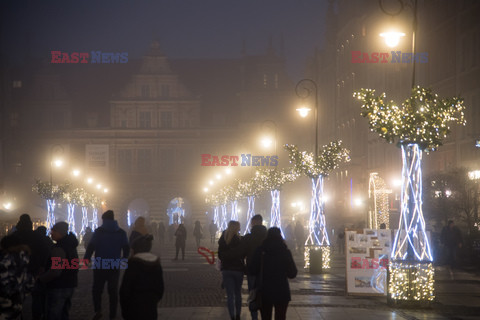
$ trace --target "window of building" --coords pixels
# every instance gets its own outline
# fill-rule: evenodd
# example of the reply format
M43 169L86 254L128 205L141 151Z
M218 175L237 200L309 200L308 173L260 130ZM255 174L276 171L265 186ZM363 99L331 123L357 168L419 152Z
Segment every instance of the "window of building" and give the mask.
M163 111L160 115L161 119L159 120L161 120L160 125L161 123L161 128L172 128L172 112L167 111Z
M279 82L279 78L278 73L275 73L274 78L274 83L275 89L278 89Z
M267 74L263 74L263 84L264 88L266 88L268 83L268 78Z
M151 173L152 167L152 150L148 149L139 149L137 153L137 164L138 172L141 173Z
M22 81L20 80L14 80L12 84L13 88L21 88L22 86Z
M150 87L147 85L142 85L141 90L141 96L145 98L149 98L150 96Z
M151 128L151 112L147 111L140 111L139 114L139 127L142 128Z
M132 169L132 150L118 150L117 157L117 171L120 173L131 173Z
M169 85L165 84L162 84L161 87L161 96L164 97L169 97Z

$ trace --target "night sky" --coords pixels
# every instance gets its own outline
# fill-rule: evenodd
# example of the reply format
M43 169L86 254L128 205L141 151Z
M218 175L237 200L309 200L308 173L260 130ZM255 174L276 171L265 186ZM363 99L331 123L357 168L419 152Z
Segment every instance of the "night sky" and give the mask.
M2 21L1 48L4 61L9 65L22 64L28 51L33 57L50 59L50 50L58 50L70 52L89 52L97 49L106 52L128 52L130 59L140 58L147 48L153 38L159 39L164 53L171 58L237 58L241 56L242 40L246 40L246 53L252 55L265 53L270 35L278 53L282 34L289 72L294 78L301 77L304 69L305 58L312 56L315 47L321 48L324 39L325 19L327 0L137 0L133 1L111 0L78 1L64 0L60 1L38 0L2 0L1 9Z

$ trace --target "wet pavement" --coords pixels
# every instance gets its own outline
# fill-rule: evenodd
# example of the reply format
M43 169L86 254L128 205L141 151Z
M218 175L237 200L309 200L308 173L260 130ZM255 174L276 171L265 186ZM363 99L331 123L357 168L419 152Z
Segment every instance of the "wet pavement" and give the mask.
M412 320L419 319L480 319L480 272L455 271L453 280L445 269L436 267L436 300L429 309L410 309L394 308L387 305L385 297L355 296L345 296L345 277L344 256L333 255L331 270L327 274L311 275L302 270L301 255L295 255L299 272L297 278L290 281L292 297L287 314L287 319L297 320L318 319L353 319L357 320L404 319ZM229 319L225 293L221 288L221 274L193 249L193 243L187 246L186 259L173 261L174 255L173 245L155 246L153 252L161 257L166 291L158 307L158 319L173 320L198 319ZM92 270L81 270L79 274L79 286L76 290L72 302L71 319L92 319L93 311L91 294ZM242 289L244 303L241 319L251 319L246 305L247 295L247 285L245 280ZM103 309L104 319L108 319L107 315L108 301L106 291L103 295ZM29 300L26 301L25 319L29 319ZM120 307L116 319L121 319ZM84 252L80 251L78 255L82 256Z

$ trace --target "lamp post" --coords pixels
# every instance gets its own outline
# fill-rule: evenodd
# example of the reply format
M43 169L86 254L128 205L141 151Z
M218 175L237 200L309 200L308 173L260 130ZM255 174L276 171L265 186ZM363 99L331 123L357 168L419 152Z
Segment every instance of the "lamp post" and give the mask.
M273 127L274 135L274 150L275 156L277 153L277 124L272 120L264 120L261 125L262 129L262 131L264 127L268 127L270 123ZM271 141L269 138L265 137L262 141L263 146L267 148L271 145Z
M414 139L399 140L402 152L402 176L401 209L399 227L395 234L388 271L388 291L387 300L390 305L407 304L427 304L434 299L434 277L433 258L430 247L429 238L426 231L422 208L422 169L421 171L423 145ZM401 13L406 5L411 5L413 10L412 43L412 78L411 87L413 93L415 89L416 55L417 7L417 0L409 2L398 0L400 7L396 12L389 12L385 9L381 0L379 0L380 8L384 13L393 17ZM423 106L419 108L415 99L411 99L409 107L414 113L417 109L422 111ZM423 97L418 101L423 101Z
M324 201L323 192L324 180L322 175L315 175L312 179L312 194L310 215L309 224L309 235L306 240L304 253L305 265L304 267L309 269L311 273L321 273L325 269L330 268L330 243L328 237L324 212ZM314 122L315 132L314 155L314 162L317 163L318 159L318 87L316 82L311 79L302 79L297 84L295 88L296 95L303 99L309 98L313 93L314 97ZM301 108L297 109L302 117L306 117L310 109L304 106Z
M411 4L402 0L397 0L399 4L398 10L391 12L387 11L383 5L383 1L379 0L379 5L382 12L392 17L399 15L404 9L405 5L411 5L413 10L412 40L412 53L413 57L412 66L412 77L411 88L415 88L416 58L415 56L416 52L416 43L417 21L417 0L412 0ZM384 37L388 46L397 46L400 37L405 36L405 33L394 31L380 34L380 36Z
M315 108L314 112L315 130L315 143L314 150L315 160L318 156L318 88L316 82L310 79L301 79L297 84L295 88L296 95L303 99L309 98L312 94L313 90ZM302 117L306 117L311 108L304 107L296 109Z

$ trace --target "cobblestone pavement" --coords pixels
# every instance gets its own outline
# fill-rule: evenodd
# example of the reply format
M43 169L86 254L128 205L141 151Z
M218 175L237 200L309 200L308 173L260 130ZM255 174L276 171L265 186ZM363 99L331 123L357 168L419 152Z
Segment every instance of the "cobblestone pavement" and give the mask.
M299 272L297 278L290 281L292 296L287 315L288 320L307 319L353 319L358 320L405 319L409 320L422 319L480 319L480 275L457 271L454 280L450 279L446 271L441 268L436 269L436 292L437 300L430 309L401 309L389 307L384 297L345 296L345 277L344 256L333 256L332 269L327 274L313 275L303 272L300 255L295 255ZM159 305L159 319L179 320L188 319L229 319L226 304L226 296L221 287L221 274L200 255L194 249L193 243L188 243L185 260L171 261L174 257L174 245L156 246L152 251L160 257L163 267L166 292ZM81 270L79 274L79 285L75 292L70 315L72 320L83 319L91 319L93 312L91 293L91 287L93 276L91 270ZM246 304L247 294L246 281L243 282L243 298L242 319L250 319ZM105 291L103 297L103 314L108 316L108 297ZM30 319L28 298L25 307L25 319ZM121 319L119 307L117 319ZM216 249L216 245L212 245L211 249ZM83 257L83 250L78 254Z

